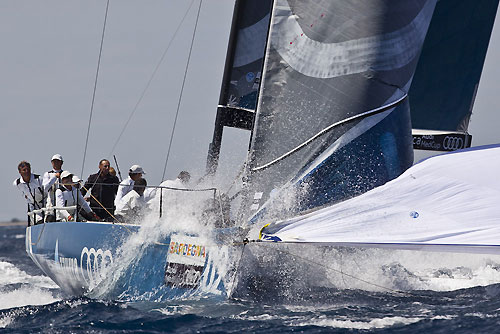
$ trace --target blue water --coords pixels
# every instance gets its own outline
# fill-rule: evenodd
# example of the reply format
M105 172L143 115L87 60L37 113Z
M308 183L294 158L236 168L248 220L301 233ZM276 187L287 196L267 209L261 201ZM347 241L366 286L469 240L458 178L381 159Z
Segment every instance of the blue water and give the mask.
M215 302L208 299L197 299L164 303L129 303L121 301L98 301L85 298L67 298L31 261L24 251L24 227L18 226L0 227L0 333L150 333L177 332L181 333L253 332L257 333L300 332L312 333L321 332L335 333L356 332L369 333L500 333L500 285L465 289L449 292L415 291L408 295L352 290L341 290L331 295L331 303L323 304L266 305L261 303L233 300L221 302Z

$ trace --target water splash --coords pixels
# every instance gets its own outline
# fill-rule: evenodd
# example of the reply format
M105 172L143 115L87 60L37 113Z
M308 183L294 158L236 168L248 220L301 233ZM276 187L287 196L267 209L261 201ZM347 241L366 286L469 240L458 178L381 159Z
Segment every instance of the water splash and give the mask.
M207 295L220 295L222 291L219 285L224 285L231 281L231 265L234 261L229 253L229 246L217 242L218 238L214 232L214 228L210 218L207 214L207 203L211 203L210 199L211 193L185 192L164 190L162 197L163 204L161 217L159 217L159 199L153 201L149 211L141 220L139 229L135 232L131 231L130 235L117 251L112 264L103 270L103 275L96 281L89 294L93 298L115 298L121 300L140 300L159 301L175 298L196 298ZM196 289L173 292L164 282L166 260L166 256L171 247L170 241L174 236L188 240L195 240L196 245L203 245L207 250L206 265L200 280L200 286Z
M13 264L8 262L0 261L0 310L29 305L43 305L52 303L61 299L60 292L56 284L52 282L49 278L45 276L31 275L18 268ZM0 325L7 322L6 318L0 321Z

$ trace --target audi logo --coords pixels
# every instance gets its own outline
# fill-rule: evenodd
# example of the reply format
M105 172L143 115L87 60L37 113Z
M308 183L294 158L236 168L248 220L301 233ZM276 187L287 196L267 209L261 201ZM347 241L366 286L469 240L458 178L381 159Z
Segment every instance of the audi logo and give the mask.
M84 247L82 250L81 255L80 261L82 274L87 284L92 284L97 283L102 279L103 271L104 269L113 263L113 259L112 254L109 250L104 251L101 249L97 249ZM84 259L86 259L86 268L84 266ZM85 269L86 269L87 276L83 273ZM85 277L88 276L89 280Z
M448 150L452 150L450 151L461 149L464 147L464 142L463 138L460 137L446 136L443 141L443 149Z

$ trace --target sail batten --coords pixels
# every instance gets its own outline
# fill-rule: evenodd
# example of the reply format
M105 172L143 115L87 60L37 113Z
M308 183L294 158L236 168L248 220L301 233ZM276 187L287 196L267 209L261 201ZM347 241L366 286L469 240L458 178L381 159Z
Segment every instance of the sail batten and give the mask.
M335 127L351 122L355 120L360 119L379 113L383 112L396 106L400 103L407 98L407 93L400 98L395 101L383 106L362 113L345 119L330 125L318 133L290 151L277 158L272 161L261 166L256 167L251 170L256 171L264 169L280 161L304 147L322 135L326 133Z

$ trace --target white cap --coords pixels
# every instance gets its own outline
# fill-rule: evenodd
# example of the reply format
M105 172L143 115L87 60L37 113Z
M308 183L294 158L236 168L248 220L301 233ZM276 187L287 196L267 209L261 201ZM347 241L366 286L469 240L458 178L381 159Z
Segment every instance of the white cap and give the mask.
M73 174L66 170L64 171L60 174L60 178L62 179L73 175Z
M52 156L51 161L54 160L58 160L63 161L63 159L61 155L60 154L56 154Z
M82 181L78 176L74 175L72 177L72 182L77 183L81 182Z
M129 172L129 173L136 174L140 173L142 174L146 174L142 168L142 167L138 165L134 165L130 167Z

